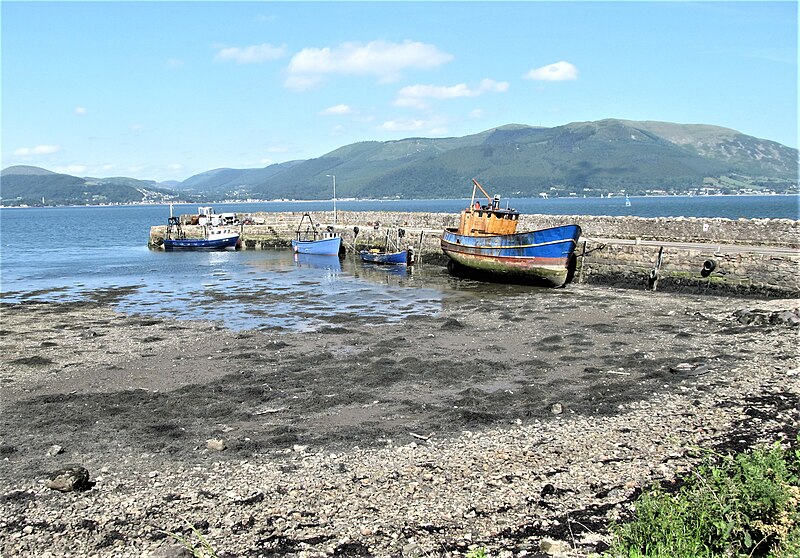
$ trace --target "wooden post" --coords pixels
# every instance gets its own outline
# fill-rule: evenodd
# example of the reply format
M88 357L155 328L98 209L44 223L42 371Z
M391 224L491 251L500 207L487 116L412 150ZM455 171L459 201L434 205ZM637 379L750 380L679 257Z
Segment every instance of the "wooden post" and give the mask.
M663 246L661 246L659 251L655 265L650 272L648 279L648 285L652 291L656 291L659 277L660 269L662 264L663 252Z
M584 268L584 264L586 252L587 241L585 239L582 244L582 252L580 258L580 268L578 280L579 284L583 283Z

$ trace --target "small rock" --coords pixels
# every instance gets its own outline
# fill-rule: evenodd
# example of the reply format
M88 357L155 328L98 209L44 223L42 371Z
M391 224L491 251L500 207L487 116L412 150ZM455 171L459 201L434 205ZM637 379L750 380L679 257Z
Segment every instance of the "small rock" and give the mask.
M92 487L89 481L89 473L87 469L79 465L69 465L52 473L49 480L46 483L46 487L63 492L77 491L86 490Z
M227 446L224 439L211 439L207 440L207 449L214 451L221 451L226 450Z
M47 454L48 457L53 457L60 454L64 453L64 450L62 446L58 445L53 445L48 449Z
M566 556L571 550L571 546L567 543L563 541L558 541L544 538L540 541L540 550L548 555L557 557Z
M562 404L557 402L551 405L550 410L552 414L559 415L563 413L563 406Z
M189 558L195 556L188 549L180 545L172 544L168 544L158 548L155 552L150 555L154 558Z

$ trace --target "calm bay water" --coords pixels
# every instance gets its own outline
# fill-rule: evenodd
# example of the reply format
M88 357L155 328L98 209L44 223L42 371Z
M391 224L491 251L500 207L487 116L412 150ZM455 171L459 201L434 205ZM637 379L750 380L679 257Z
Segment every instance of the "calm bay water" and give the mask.
M298 332L336 324L341 315L361 316L366 324L398 320L412 313L436 314L444 298L469 285L450 279L441 269L421 267L415 270L376 268L351 258L298 259L290 251L187 252L167 253L146 248L151 225L165 223L169 210L168 206L117 206L109 207L12 208L0 209L0 300L12 303L27 300L90 300L99 292L115 292L115 304L119 311L191 319L210 319L237 330L279 327ZM525 213L576 215L615 215L798 219L798 196L677 197L632 197L627 207L624 198L513 199L510 205ZM454 213L464 208L465 200L395 200L391 201L337 201L338 210L428 211ZM214 205L216 212L319 211L333 208L329 202L288 202ZM196 213L196 205L175 205L174 213Z

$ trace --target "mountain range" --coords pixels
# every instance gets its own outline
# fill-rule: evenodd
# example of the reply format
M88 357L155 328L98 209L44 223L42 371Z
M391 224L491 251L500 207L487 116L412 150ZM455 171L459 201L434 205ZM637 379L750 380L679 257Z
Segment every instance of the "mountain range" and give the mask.
M579 122L551 128L512 124L462 137L440 138L410 138L393 141L365 141L344 146L318 158L286 162L255 169L222 168L206 171L178 183L160 183L124 178L81 178L55 173L34 167L14 166L3 170L0 179L0 201L5 205L53 203L126 203L148 201L216 201L226 199L330 199L335 175L337 198L455 198L469 195L472 177L478 179L492 193L515 197L532 196L597 195L611 191L631 194L684 192L707 188L726 194L744 190L797 192L798 150L772 141L757 138L726 128L708 125L610 119L592 122Z

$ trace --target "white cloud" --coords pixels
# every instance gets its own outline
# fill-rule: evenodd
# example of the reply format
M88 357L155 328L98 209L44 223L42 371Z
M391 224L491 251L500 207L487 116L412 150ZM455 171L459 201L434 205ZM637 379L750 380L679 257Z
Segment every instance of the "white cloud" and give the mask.
M443 100L467 97L476 97L488 92L506 92L510 85L506 82L496 82L490 79L483 79L477 89L471 89L463 83L452 86L416 85L402 87L393 105L398 106L417 108L427 108L430 104L427 99Z
M19 148L14 151L14 155L19 156L24 156L43 155L52 154L60 151L61 147L57 145L38 145L34 147L25 147Z
M180 68L184 66L184 62L182 60L174 58L169 58L166 62L166 67L170 69L176 69Z
M314 48L306 48L294 55L289 64L288 71L292 76L303 75L344 74L353 75L375 75L383 81L395 81L402 71L410 68L427 69L439 66L453 59L452 55L442 52L434 45L419 42L407 41L400 43L381 41L373 41L365 44L353 42L344 43L336 47Z
M482 109L476 109L469 112L469 118L476 119L482 118L486 112Z
M345 104L339 104L325 109L318 114L323 115L343 115L350 114L352 111L351 107Z
M278 59L286 55L287 49L286 45L282 45L278 47L268 44L261 44L241 48L233 47L220 49L213 60L223 62L233 61L239 64L248 64L259 63Z
M179 163L173 163L167 165L167 170L171 173L177 173L183 170L183 165Z
M87 113L87 109L85 107L81 106L76 106L74 109L74 113L77 115L84 115Z
M578 69L572 64L564 60L559 62L533 69L524 76L526 79L548 81L564 81L577 79L578 75Z

